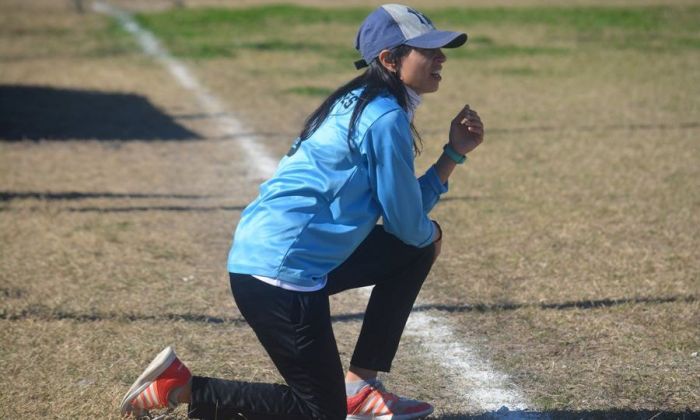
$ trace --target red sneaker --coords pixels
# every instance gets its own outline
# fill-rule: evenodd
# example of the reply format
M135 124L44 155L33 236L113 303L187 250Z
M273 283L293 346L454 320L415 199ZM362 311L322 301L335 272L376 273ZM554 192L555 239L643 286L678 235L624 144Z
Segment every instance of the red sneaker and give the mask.
M348 414L346 419L357 420L375 419L384 420L394 419L395 420L405 420L425 417L433 412L433 408L429 403L400 397L392 393L387 392L383 387L381 383L377 382L375 386L369 385L364 387L354 396L347 397Z
M170 346L161 351L134 383L126 394L121 403L121 412L123 416L133 414L138 417L148 415L148 409L173 408L176 404L170 402L168 398L171 391L188 383L192 376L188 368L179 360Z

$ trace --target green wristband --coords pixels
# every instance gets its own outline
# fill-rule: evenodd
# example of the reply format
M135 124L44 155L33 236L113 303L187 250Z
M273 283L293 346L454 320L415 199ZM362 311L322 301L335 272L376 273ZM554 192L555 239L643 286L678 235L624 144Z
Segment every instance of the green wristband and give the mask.
M452 160L457 164L463 164L467 159L466 155L461 155L454 150L450 145L448 142L443 148L444 153Z

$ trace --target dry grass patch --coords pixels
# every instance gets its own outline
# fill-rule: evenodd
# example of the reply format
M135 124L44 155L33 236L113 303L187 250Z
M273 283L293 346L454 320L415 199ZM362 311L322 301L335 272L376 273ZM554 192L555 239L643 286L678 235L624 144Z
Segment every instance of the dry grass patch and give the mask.
M581 133L509 136L512 140L494 141L479 152L467 177L471 184L467 187L456 186L452 200L446 200L435 212L448 226L446 257L437 275L444 290L435 289L442 299L477 301L559 301L593 299L603 297L697 295L699 267L693 253L698 241L697 232L688 227L697 222L697 197L686 190L697 176L693 155L684 152L693 148L694 135L683 130L653 131L637 132L622 143L603 133L591 136ZM461 297L455 299L454 289L465 291ZM656 140L661 135L667 140L657 146ZM468 244L467 251L459 244Z
M141 55L127 34L113 33L108 19L95 15L76 16L67 3L39 2L2 3L8 23L0 34L0 85L47 87L69 99L73 91L99 96L131 95L151 105L152 114L177 117L177 123L202 137L178 142L166 138L149 141L133 136L120 141L122 128L106 139L94 139L87 136L30 142L0 140L0 267L0 316L3 324L2 377L7 390L0 398L2 418L34 418L48 415L63 418L116 417L118 400L143 367L163 345L175 342L199 372L209 373L195 362L203 347L194 345L193 332L209 330L216 339L200 338L218 350L232 346L216 341L229 339L257 345L246 335L229 294L224 260L238 213L254 194L256 179L232 142L204 140L221 135L213 126L216 116L203 115L185 91L175 83L163 69ZM28 98L34 104L35 124L53 130L61 138L93 123L123 121L128 124L147 123L110 117L131 111L117 106L100 116L106 120L73 121L59 129L46 123L57 110L36 105L37 98ZM107 42L106 47L119 47L122 38L128 40L129 50L107 55L94 54L94 42ZM220 372L262 377L255 372L230 372L202 357L203 364ZM17 103L12 106L2 118L16 117ZM243 336L221 332L227 328L241 329ZM250 350L262 364L267 362L258 349ZM245 355L245 344L237 344L237 351ZM57 106L70 107L75 103L62 103ZM52 27L67 31L57 34ZM228 324L207 323L208 319Z
M447 122L465 101L481 112L489 133L486 142L451 182L451 194L434 212L446 227L446 244L441 260L422 293L428 301L462 310L472 307L497 309L453 320L467 337L500 337L483 343L487 355L494 354L496 366L511 373L542 409L698 409L698 398L687 361L667 345L653 346L654 353L645 353L655 335L668 333L686 351L697 346L698 337L692 326L696 318L700 268L692 250L700 246L696 228L698 209L697 161L700 152L695 141L700 104L692 87L698 84L699 51L681 39L697 37L677 9L668 14L682 20L660 31L667 42L644 48L634 38L647 19L643 8L609 13L624 20L619 24L580 20L562 13L571 23L570 27L546 20L562 11L546 8L541 18L524 11L477 11L467 27L473 42L461 51L449 52L441 92L425 98L424 111L418 111L417 124L424 137L424 151L417 163L421 171L435 159L447 134ZM234 106L247 97L242 115L259 131L269 133L274 153L283 154L304 118L330 89L353 76L350 56L341 50L356 28L342 21L313 28L293 26L284 36L263 33L229 35L241 47L229 57L197 58L199 72ZM595 339L595 333L578 327L581 322L597 326L609 337L592 358L579 351L567 356L577 368L563 370L551 376L530 367L530 359L559 364L572 335L583 344ZM607 309L562 311L542 309L539 303L582 305L589 301L612 302L608 299L632 303ZM670 368L673 378L662 382L665 397L660 397L645 378ZM646 314L629 322L634 332L645 326L644 337L635 342L620 321L639 313ZM524 343L540 340L548 336L549 351L526 344L510 347L507 338L516 337ZM305 48L313 29L324 34L324 47ZM641 370L628 376L628 346L632 346ZM411 383L426 369L401 366ZM425 385L431 394L447 395L437 379ZM684 319L669 333L669 316L680 310ZM445 399L440 400L454 413L470 409ZM602 356L608 355L610 363L605 369L597 367ZM595 389L603 382L605 392L583 393L584 388ZM505 23L495 26L490 19L501 13ZM456 28L438 15L438 26ZM601 10L586 9L581 16L593 16ZM499 314L498 307L523 308Z
M0 63L7 64L49 58L79 59L84 57L101 58L116 56L132 55L136 52L134 48L135 43L128 35L120 31L115 23L90 14L77 14L70 1L35 0L27 1L12 0L4 1L0 7Z
M616 402L614 408L622 410L697 411L697 396L698 378L695 373L700 367L697 351L700 342L694 327L700 320L699 304L695 301L690 303L674 302L666 304L625 304L608 308L557 310L524 309L513 311L468 312L450 317L460 331L477 337L485 354L511 373L513 379L524 388L540 409L593 410L610 410L610 401Z
M49 415L64 418L118 418L118 405L124 393L146 365L165 346L174 343L178 353L195 374L264 381L277 380L275 367L259 354L262 350L248 327L184 322L127 322L101 321L87 322L40 320L19 320L15 321L2 321L2 339L4 343L0 360L1 383L5 389L0 406L4 418L37 418ZM186 408L181 406L176 418L186 418ZM246 359L245 365L236 361Z
M222 316L231 310L224 261L236 212L226 211L149 211L149 205L140 204L147 210L128 210L124 212L66 212L54 207L34 212L4 212L2 227L3 243L12 244L0 253L3 268L2 281L4 288L18 291L18 298L3 299L3 311L9 316L27 311L60 312L99 317L115 314L157 315L162 313ZM85 207L111 208L96 202ZM211 253L209 246L217 248L218 253Z
M425 143L417 166L423 171L436 157L447 135L447 122L465 101L481 112L488 129L487 141L451 181L451 192L434 213L446 229L444 252L421 297L453 313L440 312L465 340L477 344L498 368L508 372L540 409L583 410L700 410L697 373L700 270L695 250L700 248L697 122L700 116L697 31L688 25L698 8L668 8L666 26L647 31L670 44L643 48L634 39L650 15L637 7L623 26L609 23L600 31L539 20L527 23L528 11L485 9L462 23L437 10L437 26L467 30L472 40L464 50L450 53L440 93L427 97L416 121ZM224 260L239 209L253 197L259 180L232 139L216 140L216 116L201 115L191 97L101 16L73 14L69 3L38 1L3 3L4 30L0 31L0 83L136 93L202 138L178 142L68 140L64 142L0 142L0 241L0 311L4 344L0 361L5 392L0 398L1 417L110 417L131 381L162 346L172 343L197 374L256 380L279 380L248 328L242 324L229 296ZM208 25L221 13L181 11L141 16L256 133L276 156L284 154L307 116L326 92L354 75L352 42L361 10L274 9L286 24L275 29ZM436 402L442 415L473 412L410 339L405 340L389 383L398 389ZM343 361L349 358L359 323L354 319L335 325ZM334 314L360 314L365 301L351 294L333 299ZM175 16L192 22L192 26L167 27ZM544 7L544 12L573 19L570 12ZM244 9L241 13L258 16L267 9ZM585 310L591 300L606 304ZM316 20L300 23L308 11ZM616 14L583 8L586 13Z

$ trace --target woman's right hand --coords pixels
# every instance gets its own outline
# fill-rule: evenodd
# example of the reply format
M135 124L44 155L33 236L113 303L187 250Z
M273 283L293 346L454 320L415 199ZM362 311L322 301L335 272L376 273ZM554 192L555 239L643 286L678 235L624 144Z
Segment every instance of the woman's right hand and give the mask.
M449 142L454 151L462 155L465 155L473 150L483 142L484 134L484 126L477 112L470 109L469 104L464 107L451 122L449 138Z

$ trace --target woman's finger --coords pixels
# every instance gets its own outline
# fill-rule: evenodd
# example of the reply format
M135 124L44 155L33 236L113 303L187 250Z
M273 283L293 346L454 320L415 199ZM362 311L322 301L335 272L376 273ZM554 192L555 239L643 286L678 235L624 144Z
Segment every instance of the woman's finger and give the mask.
M459 124L468 126L476 122L481 122L480 117L476 111L472 110L467 103L457 115L454 121L459 121Z
M476 121L481 122L481 120L479 116L475 114L468 114L464 116L463 116L461 120L459 121L463 124L467 122L472 122Z
M469 127L468 130L473 133L482 136L484 135L484 129L480 127Z
M472 127L476 126L484 128L483 127L483 123L479 120L471 120L465 119L465 122L462 124L468 127Z

